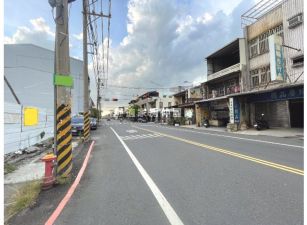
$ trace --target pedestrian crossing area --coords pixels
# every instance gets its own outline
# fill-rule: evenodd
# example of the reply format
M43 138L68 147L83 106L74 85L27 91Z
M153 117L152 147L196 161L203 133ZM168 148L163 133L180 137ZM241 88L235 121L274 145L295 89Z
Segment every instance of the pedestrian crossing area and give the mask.
M121 125L119 126L124 125L130 125L133 123L131 122L121 122L121 123L116 121L114 122L106 122L101 125L110 126L118 126Z
M121 136L122 140L137 140L141 139L154 138L162 137L162 135L158 134L143 134L139 135L135 135Z

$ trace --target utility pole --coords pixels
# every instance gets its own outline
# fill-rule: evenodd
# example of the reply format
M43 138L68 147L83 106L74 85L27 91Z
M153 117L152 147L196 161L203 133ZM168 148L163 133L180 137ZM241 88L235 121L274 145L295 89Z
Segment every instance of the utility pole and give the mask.
M72 145L71 122L71 89L73 85L73 79L70 75L69 41L68 22L68 0L59 0L55 1L48 1L52 7L56 7L56 14L55 19L56 25L55 48L55 72L54 77L55 93L55 118L54 116L55 123L54 146L54 150L57 157L57 174L63 177L67 177L70 175L72 168Z
M99 125L100 117L100 113L101 115L100 108L100 99L101 101L100 96L100 84L101 86L100 82L100 78L98 78L97 93L97 103L98 117L98 123Z
M83 0L83 78L84 84L83 82L84 102L84 112L83 110L84 120L83 135L84 141L88 141L90 136L90 122L89 101L89 93L88 84L89 86L88 79L88 57L87 44L88 46L87 39L88 35L87 34L87 28L88 20L87 22L88 10L88 0Z

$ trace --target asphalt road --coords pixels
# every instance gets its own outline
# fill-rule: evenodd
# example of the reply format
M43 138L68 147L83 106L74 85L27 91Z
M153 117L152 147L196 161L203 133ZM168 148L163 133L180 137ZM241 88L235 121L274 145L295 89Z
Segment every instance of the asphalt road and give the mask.
M239 135L206 131L194 131L175 127L159 126L152 124L126 123L120 123L116 121L104 121L104 125L92 137L96 142L89 164L76 191L56 222L60 225L65 224L82 225L86 224L125 225L198 224L219 225L247 225L282 225L298 225L303 223L303 142L298 139L279 138Z

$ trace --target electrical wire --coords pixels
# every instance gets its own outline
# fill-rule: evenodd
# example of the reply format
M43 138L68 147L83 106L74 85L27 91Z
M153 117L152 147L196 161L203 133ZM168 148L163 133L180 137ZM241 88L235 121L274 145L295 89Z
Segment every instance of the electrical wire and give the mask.
M111 0L109 0L109 10L108 25L108 33L107 48L107 73L106 84L105 84L107 88L108 75L109 71L109 49L110 45L109 47L110 33L110 27L111 11Z

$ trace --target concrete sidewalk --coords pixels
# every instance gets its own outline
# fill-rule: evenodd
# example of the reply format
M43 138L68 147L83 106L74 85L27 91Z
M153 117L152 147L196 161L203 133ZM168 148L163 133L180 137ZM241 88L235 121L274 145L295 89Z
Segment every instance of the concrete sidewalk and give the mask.
M16 170L8 174L4 175L4 211L5 209L4 218L6 222L12 215L7 215L7 207L13 203L12 198L26 182L42 179L44 175L45 169L45 164L40 159L51 149L46 151L42 151L40 154L33 157L26 158L18 165ZM72 142L73 151L78 145L79 139Z
M302 128L272 128L258 131L258 130L251 128L250 129L237 131L232 133L238 134L251 135L274 136L272 137L281 137L285 138L290 137L304 138L304 129ZM211 127L207 128L203 127L196 127L196 125L183 125L181 127L199 130L222 132L226 133L228 132L226 128L227 127Z

